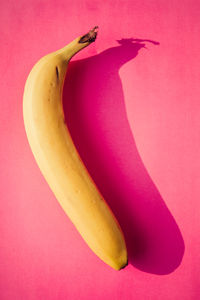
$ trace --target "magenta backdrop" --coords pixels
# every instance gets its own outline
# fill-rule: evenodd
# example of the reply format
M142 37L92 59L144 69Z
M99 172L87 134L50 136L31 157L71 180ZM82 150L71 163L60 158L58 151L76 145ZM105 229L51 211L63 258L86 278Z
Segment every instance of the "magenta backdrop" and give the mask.
M199 40L200 24L200 2L196 0L145 1L99 0L77 1L51 0L47 1L29 0L7 1L0 2L1 109L0 114L1 125L0 172L1 193L0 218L0 299L32 300L119 299L187 300L199 298L200 256L200 177L199 173L200 165L200 44ZM117 217L125 234L129 255L129 265L122 271L115 271L98 259L87 246L62 210L42 176L32 156L25 133L22 114L22 101L24 84L30 69L40 57L63 46L95 25L99 25L99 33L97 41L74 58L69 68L68 79L64 87L64 108L68 124L77 147L92 176Z

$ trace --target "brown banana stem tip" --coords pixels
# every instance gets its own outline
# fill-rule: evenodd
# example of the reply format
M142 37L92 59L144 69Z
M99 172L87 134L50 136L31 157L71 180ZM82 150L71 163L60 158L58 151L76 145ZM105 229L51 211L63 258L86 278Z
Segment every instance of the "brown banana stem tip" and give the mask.
M91 43L95 41L97 36L98 30L98 26L95 26L94 28L90 30L87 34L84 35L80 38L79 43L84 43L89 42Z

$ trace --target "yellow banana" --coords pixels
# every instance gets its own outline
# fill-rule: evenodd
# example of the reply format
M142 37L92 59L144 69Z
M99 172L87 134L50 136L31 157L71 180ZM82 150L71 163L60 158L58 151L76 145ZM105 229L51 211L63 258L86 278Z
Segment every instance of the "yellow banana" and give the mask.
M124 237L119 225L116 219L94 183L82 161L76 149L64 119L62 100L62 91L68 64L71 58L78 52L90 44L95 40L97 33L97 27L95 27L85 35L77 38L63 48L45 56L38 61L31 71L26 81L23 100L23 114L25 127L29 143L36 161L42 173L58 201L85 241L88 245L98 257L113 268L119 270L127 265L127 252Z

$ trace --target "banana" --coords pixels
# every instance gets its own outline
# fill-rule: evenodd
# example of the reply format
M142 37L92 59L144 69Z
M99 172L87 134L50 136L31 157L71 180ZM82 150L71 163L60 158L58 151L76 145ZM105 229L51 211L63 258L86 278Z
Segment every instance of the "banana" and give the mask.
M97 25L86 34L75 39L65 47L43 57L34 65L27 79L24 90L23 103L23 113L25 129L30 146L36 161L43 175L61 206L92 251L104 262L116 270L124 268L128 264L126 245L122 231L115 217L99 191L81 159L73 141L64 118L62 99L63 86L68 64L70 60L75 54L95 41L97 34Z

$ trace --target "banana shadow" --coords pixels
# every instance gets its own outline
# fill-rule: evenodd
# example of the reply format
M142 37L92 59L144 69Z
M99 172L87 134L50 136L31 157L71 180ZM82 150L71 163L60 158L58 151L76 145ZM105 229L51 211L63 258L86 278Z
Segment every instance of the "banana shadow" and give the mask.
M155 274L168 274L172 272L180 265L184 252L184 242L179 228L147 171L140 157L127 117L121 80L119 76L119 69L126 63L137 56L140 49L145 47L144 42L159 43L150 40L132 39L123 39L117 42L121 45L106 50L97 55L84 59L70 62L63 93L63 104L66 120L73 139L83 161L101 192L117 218L123 230L128 248L129 262L142 271Z

